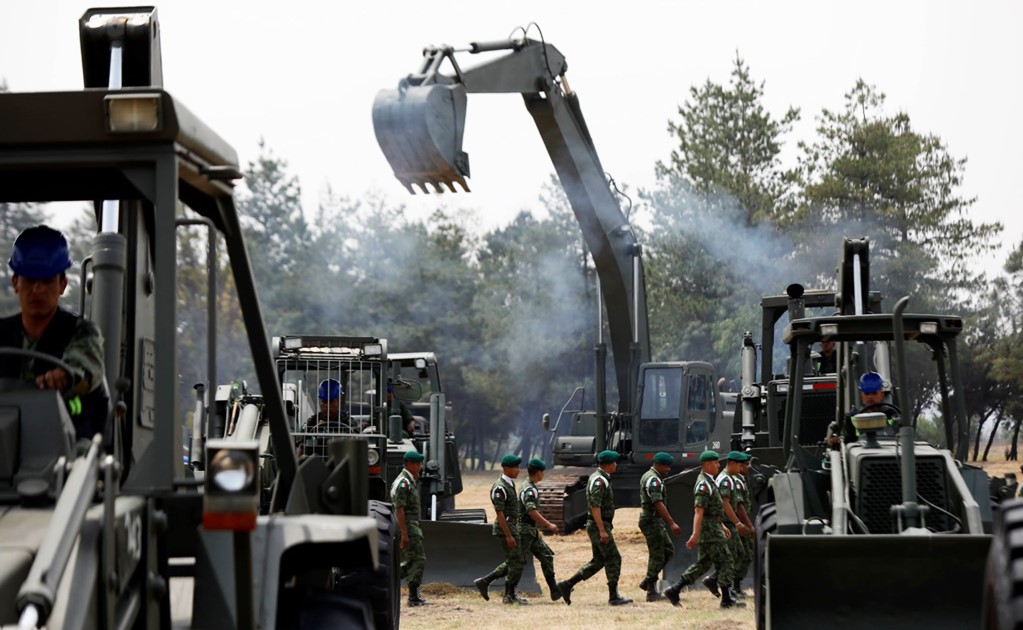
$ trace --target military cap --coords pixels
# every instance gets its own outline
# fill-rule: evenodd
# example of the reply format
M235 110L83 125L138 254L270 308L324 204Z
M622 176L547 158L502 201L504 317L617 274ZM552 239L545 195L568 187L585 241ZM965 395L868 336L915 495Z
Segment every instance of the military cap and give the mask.
M659 452L654 455L653 459L653 463L656 464L670 465L674 463L674 457L670 454L666 452Z
M739 451L733 450L728 453L726 457L727 461L742 462L748 460L748 455Z
M408 451L404 453L403 458L404 461L412 463L420 463L424 461L424 455L418 452L413 450L414 451Z
M504 467L511 468L520 466L522 460L519 456L512 454L507 454L502 458L501 462L501 466Z
M543 459L537 458L533 458L528 461L527 466L534 469L542 471L546 469L546 465Z
M711 450L707 450L702 452L700 456L700 462L711 461L715 461L720 459L719 454L715 451Z
M605 450L600 452L597 456L597 462L600 464L616 463L619 459L619 453L615 451L611 450Z

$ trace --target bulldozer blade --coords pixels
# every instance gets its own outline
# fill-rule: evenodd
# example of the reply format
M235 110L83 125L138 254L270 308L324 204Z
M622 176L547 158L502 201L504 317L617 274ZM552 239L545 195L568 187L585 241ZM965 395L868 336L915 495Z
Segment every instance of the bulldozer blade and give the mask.
M773 535L768 537L765 564L766 602L762 599L758 606L766 604L766 627L790 629L812 628L884 630L890 628L966 629L980 627L985 564L991 537L983 535L936 535L930 536L884 535L835 536L821 535Z
M427 186L433 186L436 192L444 192L444 185L453 193L457 182L465 192L469 191L465 178L469 176L468 155L461 150L467 98L465 88L461 84L445 85L412 86L403 83L398 89L379 91L373 103L373 122L378 143L398 180L414 195L416 185L425 193L431 192Z
M463 587L473 587L474 579L487 575L505 560L502 546L498 538L492 534L492 524L449 521L420 521L426 557L424 583L441 582ZM530 556L527 560L519 585L519 590L525 592L540 592L540 587L536 580L533 558Z

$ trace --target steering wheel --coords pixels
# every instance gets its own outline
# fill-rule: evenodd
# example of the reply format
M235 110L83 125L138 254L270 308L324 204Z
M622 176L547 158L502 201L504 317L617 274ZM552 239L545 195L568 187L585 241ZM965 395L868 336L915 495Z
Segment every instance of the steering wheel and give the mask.
M45 361L65 371L69 379L69 386L62 394L72 390L77 381L74 368L60 358L37 351L11 347L0 347L0 356L15 356ZM0 378L0 392L36 389L35 385L18 378Z
M889 418L901 418L902 414L901 409L895 405L891 403L886 402L882 402L877 406L880 411L886 412Z

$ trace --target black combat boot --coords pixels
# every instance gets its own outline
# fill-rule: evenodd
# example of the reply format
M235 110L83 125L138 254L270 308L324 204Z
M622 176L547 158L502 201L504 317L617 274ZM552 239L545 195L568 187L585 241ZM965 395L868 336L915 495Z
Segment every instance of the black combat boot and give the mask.
M502 603L512 605L517 605L528 604L528 601L518 596L516 592L516 584L506 583L505 586L505 590Z
M517 583L512 584L511 594L516 603L522 605L528 605L529 601L520 595L517 591Z
M649 592L656 584L656 580L649 578L645 578L639 583L639 587L642 591Z
M572 577L565 581L558 582L557 585L562 597L567 605L571 605L571 594L573 587L582 579L576 574L572 576Z
M408 601L408 605L412 607L424 605L428 603L425 599L423 599L419 591L420 585L409 583L408 587L409 591Z
M664 599L663 595L657 591L655 582L646 593L646 602L653 602L660 601Z
M496 571L482 577L474 580L474 584L477 588L485 601L489 601L489 585L499 577L500 577Z
M550 597L552 601L556 601L561 598L561 593L553 571L551 574L545 574L545 579L550 592Z
M733 599L731 593L730 588L722 583L721 588L721 597L720 608L745 607L745 602L738 602Z
M721 593L720 591L718 582L715 575L703 577L702 581L703 585L716 597L721 597Z
M633 600L624 598L618 593L617 584L609 584L609 605L614 606L619 606L633 603Z
M679 581L666 588L661 594L671 602L673 606L680 606L680 595L682 588L687 585L680 579Z
M731 593L734 599L739 600L746 599L746 595L743 591L741 585L741 578L735 578L732 584Z

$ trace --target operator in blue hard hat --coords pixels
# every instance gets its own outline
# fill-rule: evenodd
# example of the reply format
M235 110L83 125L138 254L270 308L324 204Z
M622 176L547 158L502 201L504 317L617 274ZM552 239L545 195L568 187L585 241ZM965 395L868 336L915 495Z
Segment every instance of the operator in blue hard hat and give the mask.
M875 412L884 413L888 419L889 428L880 433L884 435L895 435L893 422L900 417L901 413L899 409L890 403L885 401L884 381L880 374L872 371L862 374L859 380L859 388L862 407L847 414L841 429L843 443L851 443L857 441L858 433L853 425L852 418L858 414ZM837 426L832 422L831 433L828 438L828 444L833 447L837 447L839 443Z
M16 239L8 263L12 271L11 284L18 297L21 309L19 313L0 319L0 346L43 353L61 360L71 371L42 359L7 355L0 360L0 378L23 380L40 389L55 390L62 393L79 439L88 439L103 430L107 412L107 397L104 387L103 339L95 323L59 307L59 300L68 285L66 272L72 265L68 242L61 232L44 225L24 229Z
M343 408L344 392L339 381L333 378L323 379L318 388L317 393L319 404L319 412L309 417L305 424L304 430L308 433L326 433L333 434L354 432L350 422L350 415L347 409ZM307 437L299 454L327 456L327 443L330 438L316 437Z

